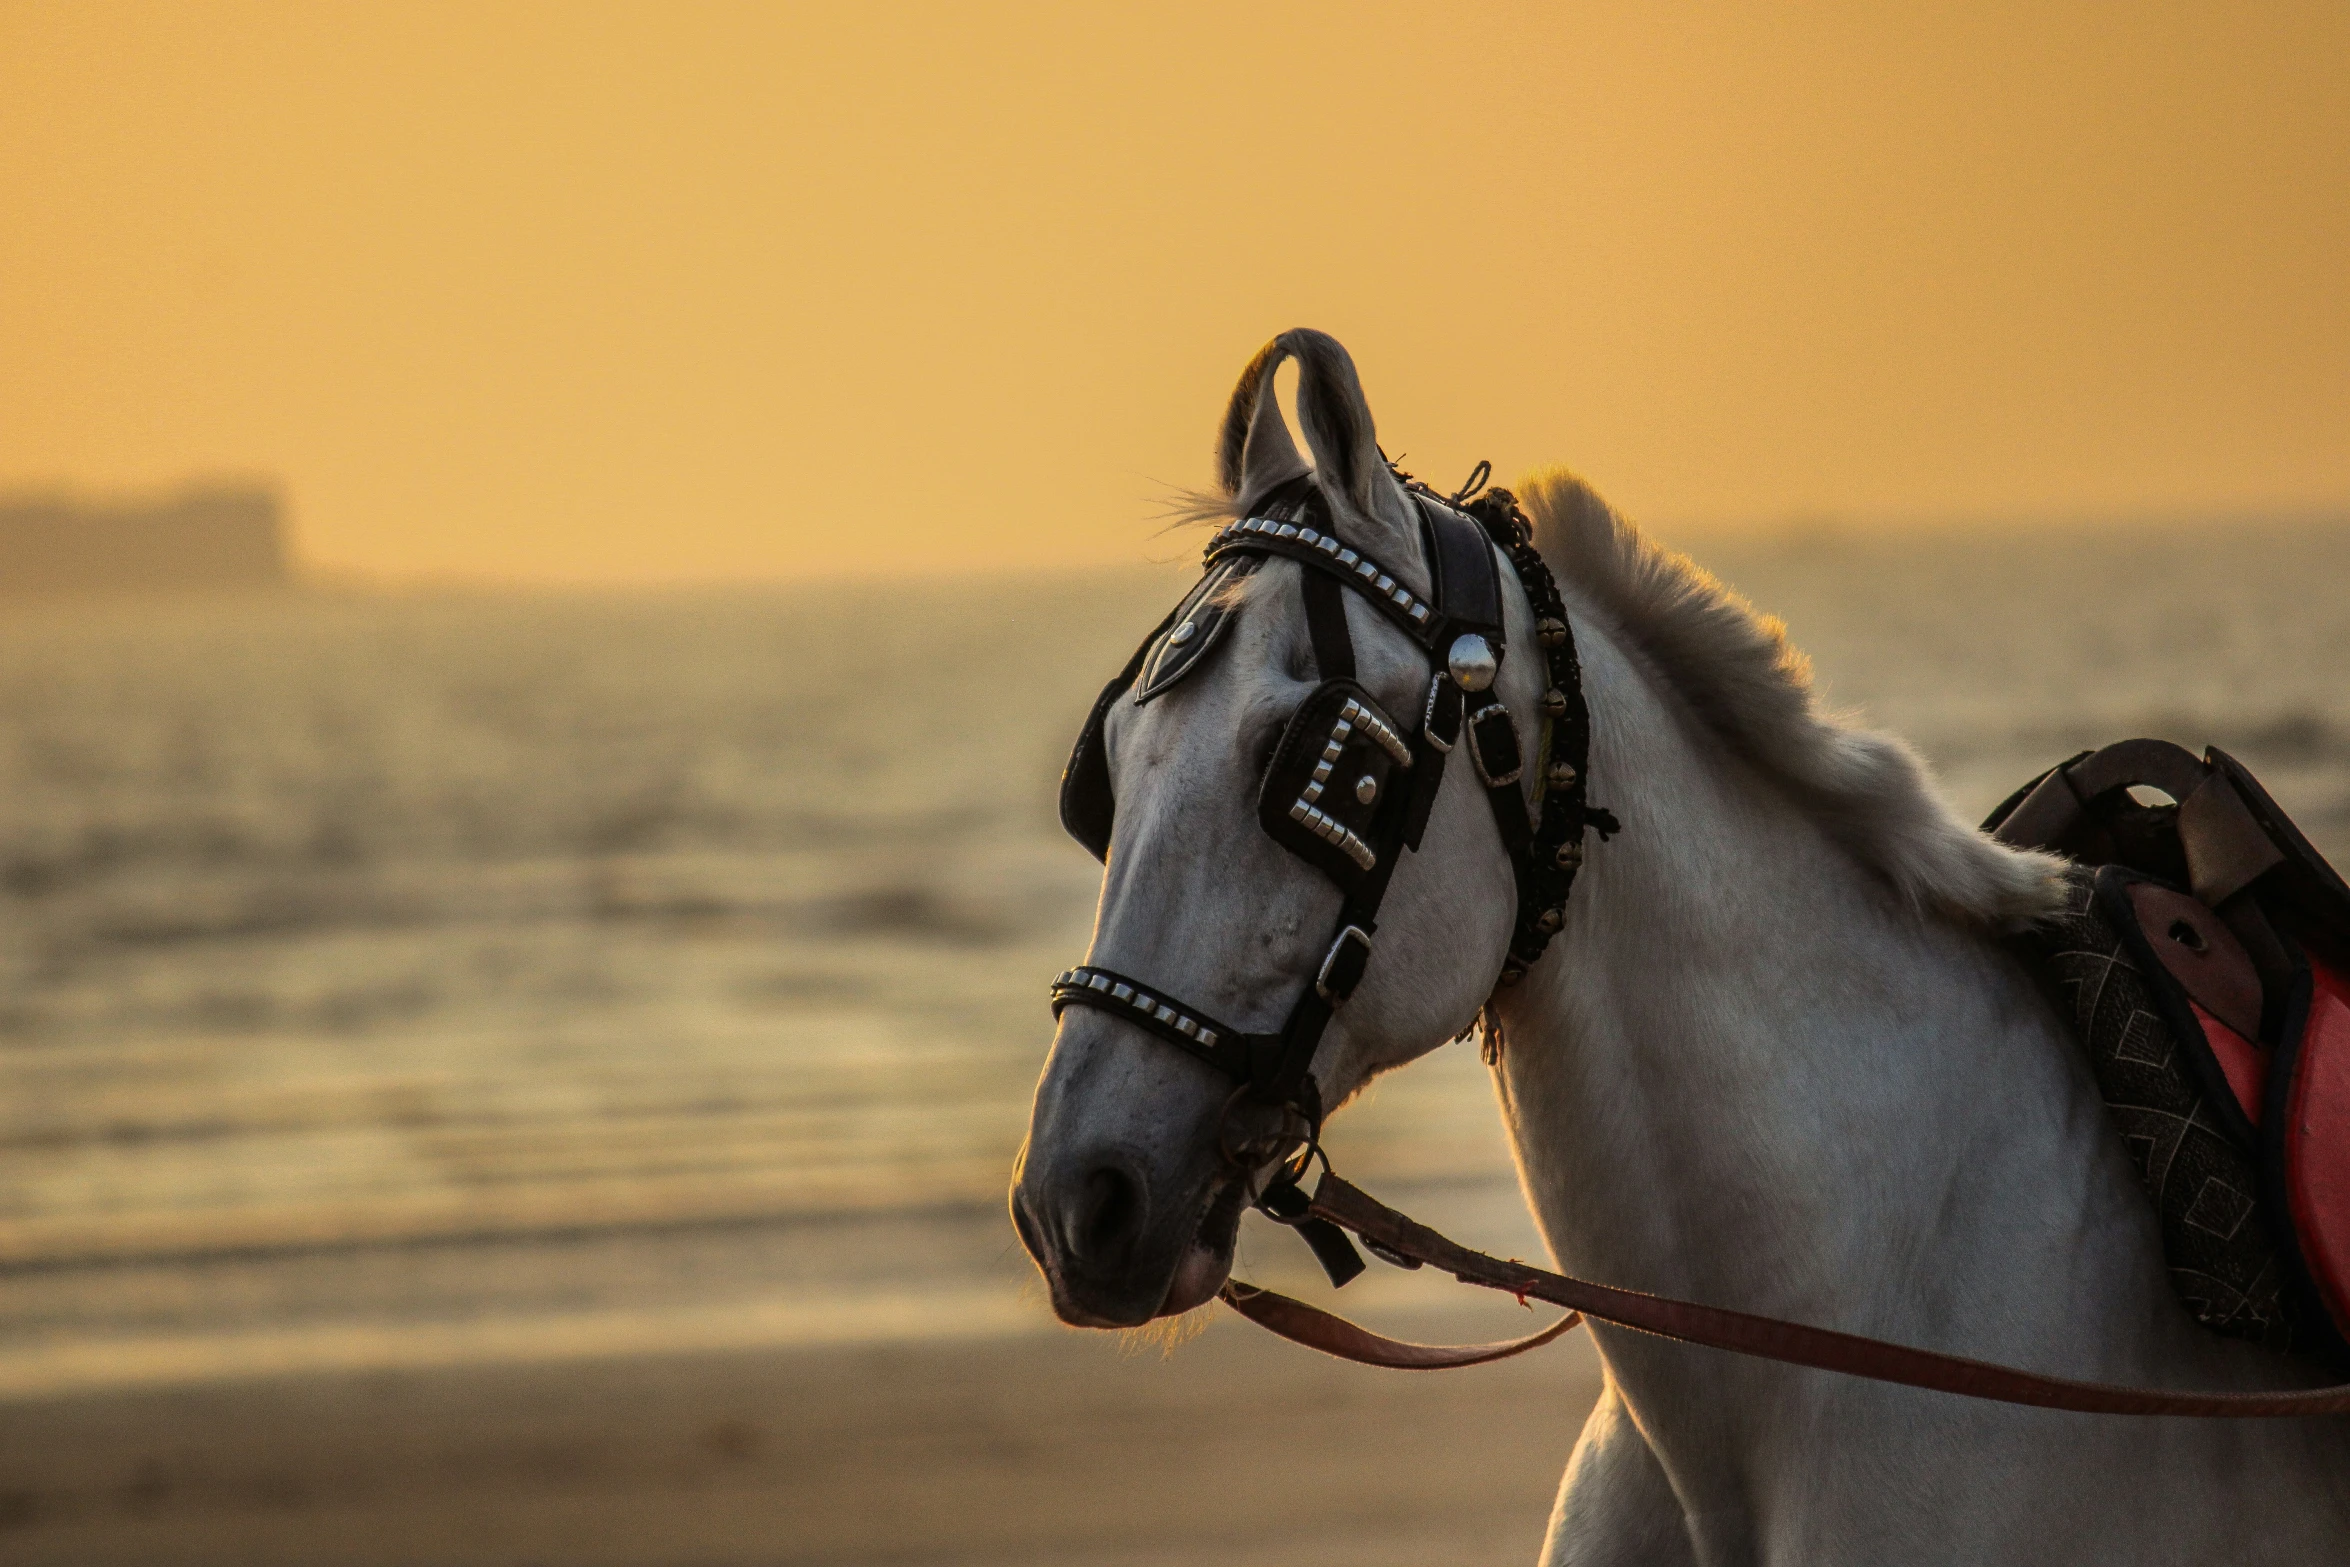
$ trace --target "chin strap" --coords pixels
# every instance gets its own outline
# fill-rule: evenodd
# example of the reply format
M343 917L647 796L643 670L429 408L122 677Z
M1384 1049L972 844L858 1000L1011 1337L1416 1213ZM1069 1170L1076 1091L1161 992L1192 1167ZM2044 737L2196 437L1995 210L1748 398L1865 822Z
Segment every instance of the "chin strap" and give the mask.
M2001 1365L1786 1321L1592 1283L1470 1250L1375 1200L1327 1171L1307 1203L1304 1215L1353 1233L1375 1254L1410 1267L1433 1265L1465 1282L1561 1306L1570 1314L1539 1332L1518 1340L1474 1346L1430 1346L1389 1339L1298 1301L1244 1284L1228 1284L1220 1296L1239 1313L1284 1338L1357 1363L1403 1369L1444 1369L1498 1360L1549 1343L1587 1317L1662 1337L1791 1364L1999 1402L2087 1413L2247 1418L2350 1413L2350 1384L2281 1392L2205 1393L2158 1390L2045 1376Z

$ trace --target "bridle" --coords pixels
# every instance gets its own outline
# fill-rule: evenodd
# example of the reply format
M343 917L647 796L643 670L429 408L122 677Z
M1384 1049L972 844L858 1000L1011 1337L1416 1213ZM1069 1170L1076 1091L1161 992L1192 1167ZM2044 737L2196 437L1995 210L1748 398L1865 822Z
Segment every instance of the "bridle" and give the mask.
M1518 904L1512 938L1482 1012L1489 1051L1500 1038L1491 997L1521 980L1560 929L1590 829L1608 837L1618 824L1586 797L1590 729L1573 635L1556 583L1533 547L1531 526L1508 490L1478 490L1483 464L1466 489L1447 498L1393 469L1417 514L1432 587L1423 599L1392 569L1341 539L1310 474L1282 484L1208 542L1203 576L1100 694L1070 756L1059 799L1065 829L1106 863L1115 813L1104 727L1113 703L1152 701L1205 662L1232 614L1228 592L1269 558L1296 560L1320 683L1293 714L1259 787L1259 822L1275 840L1331 877L1345 896L1333 939L1276 1033L1242 1032L1140 980L1089 964L1063 972L1051 986L1055 1016L1074 1004L1109 1012L1207 1063L1236 1083L1226 1112L1245 1099L1278 1109L1301 1129L1285 1145L1304 1148L1254 1200L1263 1212L1300 1232L1337 1285L1363 1271L1349 1234L1400 1267L1435 1266L1464 1282L1564 1306L1567 1316L1521 1339L1486 1345L1434 1346L1398 1342L1274 1292L1228 1282L1220 1297L1246 1317L1291 1340L1365 1364L1433 1370L1484 1363L1549 1343L1588 1316L1647 1333L1788 1363L2003 1402L2093 1413L2257 1417L2350 1413L2350 1385L2263 1393L2189 1393L2074 1380L1687 1301L1626 1291L1470 1251L1370 1198L1327 1169L1310 1196L1299 1183L1316 1153L1324 1106L1311 1067L1323 1031L1359 985L1375 949L1378 910L1402 852L1417 850L1452 752L1464 743L1513 864ZM1401 726L1359 685L1343 606L1351 591L1420 646L1432 666L1427 698L1414 726ZM1532 808L1523 789L1527 752L1513 714L1490 693L1507 650L1498 548L1533 608L1546 671Z
M1064 827L1106 862L1114 814L1104 725L1115 702L1149 703L1203 664L1229 622L1231 592L1268 558L1297 561L1309 635L1321 682L1294 711L1259 784L1258 821L1274 840L1333 880L1345 899L1327 947L1276 1032L1238 1030L1145 980L1088 964L1064 972L1052 984L1054 1014L1076 1004L1106 1011L1195 1056L1235 1081L1235 1096L1293 1115L1308 1154L1316 1149L1325 1105L1311 1066L1323 1032L1360 983L1374 953L1379 909L1403 853L1417 850L1455 749L1464 749L1513 865L1518 917L1493 989L1518 983L1557 932L1583 855L1586 828L1612 833L1615 819L1586 799L1589 726L1573 635L1555 581L1532 545L1532 529L1508 490L1475 491L1484 465L1468 489L1448 498L1396 471L1418 521L1431 590L1421 597L1396 570L1343 539L1311 474L1280 486L1206 544L1203 576L1100 694L1065 769L1059 806ZM1358 682L1345 608L1350 592L1403 632L1427 657L1432 673L1415 723L1400 723ZM1506 557L1533 610L1546 676L1537 738L1530 748L1493 688L1508 650L1497 549ZM1303 1214L1302 1161L1255 1200L1270 1215L1300 1226L1337 1283L1363 1267L1341 1235ZM1536 775L1531 808L1524 783L1529 752Z

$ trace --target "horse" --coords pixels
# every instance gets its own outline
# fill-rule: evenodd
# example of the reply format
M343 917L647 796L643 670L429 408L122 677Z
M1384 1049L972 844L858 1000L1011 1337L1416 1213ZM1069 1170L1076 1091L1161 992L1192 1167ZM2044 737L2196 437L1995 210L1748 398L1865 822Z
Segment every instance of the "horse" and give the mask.
M2243 1390L2313 1386L2315 1367L2201 1329L2173 1294L2152 1209L2068 1028L2001 939L2049 913L2059 897L2060 862L1999 844L1954 816L1911 748L1826 711L1782 626L1624 520L1569 471L1544 470L1519 490L1579 643L1590 730L1587 789L1621 828L1591 848L1554 941L1518 982L1495 989L1511 937L1512 865L1473 779L1440 788L1416 851L1400 857L1361 982L1321 1035L1311 1071L1328 1106L1486 1020L1498 1102L1525 1196L1559 1268L1589 1279L2060 1374L2156 1387ZM1545 1564L2313 1562L2350 1559L2350 1426L2337 1419L2136 1419L2016 1407L1737 1356L1591 1322L1605 1384L1572 1452L1548 1526ZM1270 1028L1319 960L1340 894L1259 829L1252 803L1271 745L1316 678L1297 561L1276 559L1222 588L1223 642L1197 673L1150 702L1111 701L1101 731L1117 806L1088 963L1143 976L1244 1028ZM1274 1178L1270 1124L1252 1123L1233 1157L1231 1081L1107 1009L1061 1012L1011 1189L1012 1217L1064 1323L1118 1329L1203 1308L1227 1281L1239 1214ZM1425 596L1430 569L1407 494L1382 454L1353 362L1332 338L1302 329L1275 338L1247 367L1226 411L1209 511L1238 518L1275 486L1309 476L1339 534ZM1418 714L1427 657L1371 605L1344 594L1360 682L1388 712ZM1491 691L1531 733L1544 690L1540 658L1503 656ZM1504 570L1507 649L1535 648L1534 612ZM1296 359L1298 449L1275 400L1273 368Z

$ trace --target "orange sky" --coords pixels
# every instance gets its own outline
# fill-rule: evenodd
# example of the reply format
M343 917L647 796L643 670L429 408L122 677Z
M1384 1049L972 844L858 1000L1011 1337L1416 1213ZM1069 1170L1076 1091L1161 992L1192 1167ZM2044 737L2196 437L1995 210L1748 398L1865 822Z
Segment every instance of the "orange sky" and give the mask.
M1315 324L1354 349L1389 448L1448 484L1473 462L1567 461L1654 522L2338 505L2350 500L2350 8L2342 5L1287 6L747 7L432 4L0 4L0 483L125 487L216 470L280 475L309 561L366 573L584 581L711 579L1173 553L1147 524L1156 483L1203 481L1212 426L1239 365L1275 329Z

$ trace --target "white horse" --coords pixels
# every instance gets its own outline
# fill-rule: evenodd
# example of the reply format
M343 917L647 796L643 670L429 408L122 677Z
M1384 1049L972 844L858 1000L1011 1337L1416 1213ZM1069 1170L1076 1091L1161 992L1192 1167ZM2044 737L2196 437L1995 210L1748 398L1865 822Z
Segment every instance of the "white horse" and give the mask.
M1591 848L1562 933L1524 982L1502 993L1498 1095L1527 1196L1560 1268L1581 1277L2069 1376L2164 1388L2240 1390L2316 1384L2314 1369L2205 1332L2171 1292L2152 1210L2067 1028L1995 938L2053 906L2052 861L1999 846L1954 817L1904 744L1825 717L1783 632L1689 562L1647 542L1571 475L1546 472L1521 492L1575 624L1592 718L1591 796L1621 819L1622 833ZM1607 1382L1564 1475L1543 1559L1565 1563L2308 1563L2350 1561L2350 1419L2128 1419L2012 1407L1740 1357L1592 1323ZM1148 705L1119 701L1106 726L1118 813L1089 962L1150 979L1242 1029L1275 1028L1327 939L1339 892L1259 830L1252 805L1264 751L1315 678L1294 563L1275 560L1247 581L1215 664ZM1073 1006L1061 1018L1013 1191L1014 1217L1065 1322L1119 1327L1201 1306L1226 1277L1243 1189L1216 1149L1225 1078L1108 1013ZM1515 907L1509 864L1481 792L1456 773L1442 790L1422 846L1397 871L1366 978L1323 1037L1314 1070L1331 1104L1467 1028L1500 969ZM1381 460L1352 375L1300 384L1298 419L1340 533L1427 588L1409 504ZM1402 634L1347 594L1362 683L1392 712L1416 715L1428 665ZM1242 462L1228 441L1223 486L1235 506L1305 466L1279 424L1236 406L1228 428L1255 427ZM1529 611L1507 569L1510 650L1496 688L1530 734L1542 680Z

